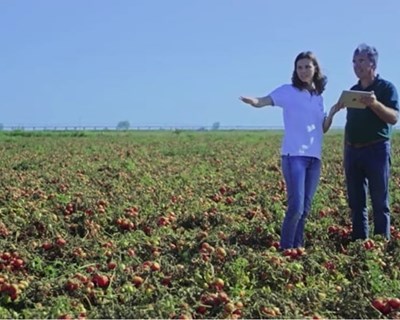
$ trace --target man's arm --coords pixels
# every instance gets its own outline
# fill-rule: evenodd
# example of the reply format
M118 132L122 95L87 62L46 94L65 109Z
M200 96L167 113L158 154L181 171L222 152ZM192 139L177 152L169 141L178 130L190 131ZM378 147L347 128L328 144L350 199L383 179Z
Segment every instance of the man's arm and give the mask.
M399 114L398 109L398 98L396 89L393 87L389 87L385 93L388 98L387 101L390 101L390 107L389 107L378 100L374 92L372 91L370 96L361 98L360 101L371 109L381 120L385 122L393 125L397 123Z
M388 107L376 100L376 102L370 105L370 109L383 121L390 124L394 125L397 123L398 119L399 112L396 110Z

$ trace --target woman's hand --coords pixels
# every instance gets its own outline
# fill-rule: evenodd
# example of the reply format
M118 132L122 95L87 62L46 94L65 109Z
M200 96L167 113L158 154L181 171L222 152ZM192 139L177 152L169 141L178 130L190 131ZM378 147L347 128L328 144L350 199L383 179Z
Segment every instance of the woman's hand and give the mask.
M331 107L329 114L330 117L332 117L338 112L342 109L345 108L344 104L341 102L337 102L336 104Z
M244 103L252 105L254 107L256 107L258 102L258 99L250 97L244 97L242 96L238 98Z
M329 129L331 126L333 119L334 115L339 111L345 107L343 103L337 102L336 104L332 106L330 110L328 115L324 118L323 125L323 132L326 133Z

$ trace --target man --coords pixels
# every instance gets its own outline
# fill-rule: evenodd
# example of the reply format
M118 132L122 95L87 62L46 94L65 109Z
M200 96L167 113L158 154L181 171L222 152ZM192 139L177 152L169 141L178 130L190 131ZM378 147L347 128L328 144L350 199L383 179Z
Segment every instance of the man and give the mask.
M376 72L378 57L378 52L374 47L364 44L356 48L353 57L353 70L360 81L350 89L371 92L369 96L359 99L367 107L363 109L347 108L347 114L345 130L344 164L349 205L352 215L353 232L352 236L353 240L368 238L369 234L367 203L367 190L369 189L373 211L374 233L390 239L389 181L390 169L390 141L392 126L397 123L399 107L397 91L393 84L379 76Z

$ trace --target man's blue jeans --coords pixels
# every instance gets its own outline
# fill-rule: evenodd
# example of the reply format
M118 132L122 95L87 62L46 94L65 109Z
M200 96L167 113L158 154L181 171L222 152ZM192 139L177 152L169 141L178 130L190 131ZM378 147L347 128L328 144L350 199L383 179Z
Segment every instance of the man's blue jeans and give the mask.
M390 141L383 141L366 147L356 148L346 145L344 152L344 164L346 180L348 200L352 215L353 240L360 239L366 239L369 235L369 230L367 204L367 188L369 190L373 212L374 234L379 234L388 239L390 238L390 220L389 197L390 156Z
M304 245L304 229L307 216L311 208L312 201L319 182L321 167L321 163L320 159L314 157L300 156L288 156L284 155L282 158L282 168L287 190L287 209L282 226L280 244L281 249L301 247Z

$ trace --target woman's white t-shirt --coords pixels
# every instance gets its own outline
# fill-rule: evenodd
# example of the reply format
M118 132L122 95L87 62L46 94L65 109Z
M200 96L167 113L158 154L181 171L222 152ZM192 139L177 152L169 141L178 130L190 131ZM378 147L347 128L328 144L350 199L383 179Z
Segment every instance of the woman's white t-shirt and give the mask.
M323 99L321 95L312 94L307 90L301 90L289 84L284 84L273 91L268 95L272 98L274 106L278 106L283 109L284 135L281 150L281 155L302 156L307 156L314 157L321 159L323 136L323 121L325 117Z

